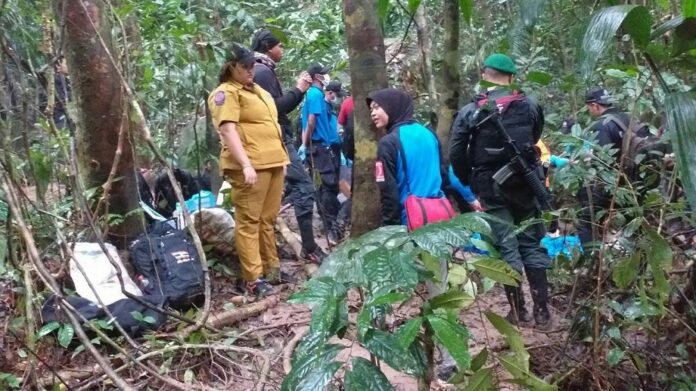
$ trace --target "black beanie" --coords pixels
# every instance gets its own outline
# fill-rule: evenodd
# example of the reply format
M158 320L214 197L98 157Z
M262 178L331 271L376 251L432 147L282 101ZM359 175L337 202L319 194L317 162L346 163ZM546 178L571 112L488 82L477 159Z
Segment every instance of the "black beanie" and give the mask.
M251 47L252 50L261 53L266 53L281 42L267 29L260 29L254 36Z

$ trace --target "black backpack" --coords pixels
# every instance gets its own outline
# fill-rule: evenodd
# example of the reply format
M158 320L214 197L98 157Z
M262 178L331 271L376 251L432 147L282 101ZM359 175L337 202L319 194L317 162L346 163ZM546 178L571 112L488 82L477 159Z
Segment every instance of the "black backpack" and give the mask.
M624 172L631 178L637 178L639 171L639 165L652 161L658 155L663 155L666 151L664 142L659 138L650 133L649 126L644 123L635 121L631 128L631 138L629 142L627 151L622 151L622 156L624 167ZM628 133L629 125L624 123L618 116L610 114L605 116L605 121L610 121L617 125L621 130L621 139Z
M196 248L194 244L185 231L179 230L172 227L165 222L155 222L147 233L140 235L130 246L130 258L137 272L143 276L138 278L143 295L160 295L173 308L183 310L194 304L198 304L203 297L204 283L204 274Z

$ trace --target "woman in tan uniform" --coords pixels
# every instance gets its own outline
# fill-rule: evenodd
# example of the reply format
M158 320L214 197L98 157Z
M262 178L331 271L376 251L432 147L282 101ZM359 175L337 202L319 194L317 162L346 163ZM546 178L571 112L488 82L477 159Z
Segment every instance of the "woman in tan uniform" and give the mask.
M236 223L235 243L240 262L246 291L257 296L266 296L274 293L268 281L279 280L279 261L277 253L274 226L280 206L284 180L284 169L289 161L277 120L277 110L272 96L253 82L255 61L253 53L240 45L234 44L228 60L222 67L219 79L220 85L210 94L208 101L214 125L219 133L222 144L220 166L224 176L232 184Z

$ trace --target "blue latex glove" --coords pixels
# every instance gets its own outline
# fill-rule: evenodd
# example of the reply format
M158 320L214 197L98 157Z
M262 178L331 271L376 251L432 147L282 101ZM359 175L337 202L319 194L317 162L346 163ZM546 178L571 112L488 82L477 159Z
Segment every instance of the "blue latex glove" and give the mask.
M550 160L550 164L555 167L560 169L561 168L569 164L569 159L560 157L555 155L551 155Z
M347 160L342 151L340 154L340 165L343 166L347 166Z
M298 156L302 162L305 162L306 158L306 147L304 144L300 146L297 151L298 155Z

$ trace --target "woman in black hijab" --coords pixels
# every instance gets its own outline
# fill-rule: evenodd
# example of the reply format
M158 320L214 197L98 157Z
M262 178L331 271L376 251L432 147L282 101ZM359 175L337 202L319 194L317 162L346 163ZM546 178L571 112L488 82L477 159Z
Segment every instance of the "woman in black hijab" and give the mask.
M375 178L380 189L383 225L396 225L407 224L404 202L409 195L426 198L435 198L444 197L441 190L442 182L440 168L440 153L438 140L434 132L413 120L414 106L411 97L401 90L389 88L372 92L367 99L372 119L376 127L384 130L386 134L379 140L375 170Z

